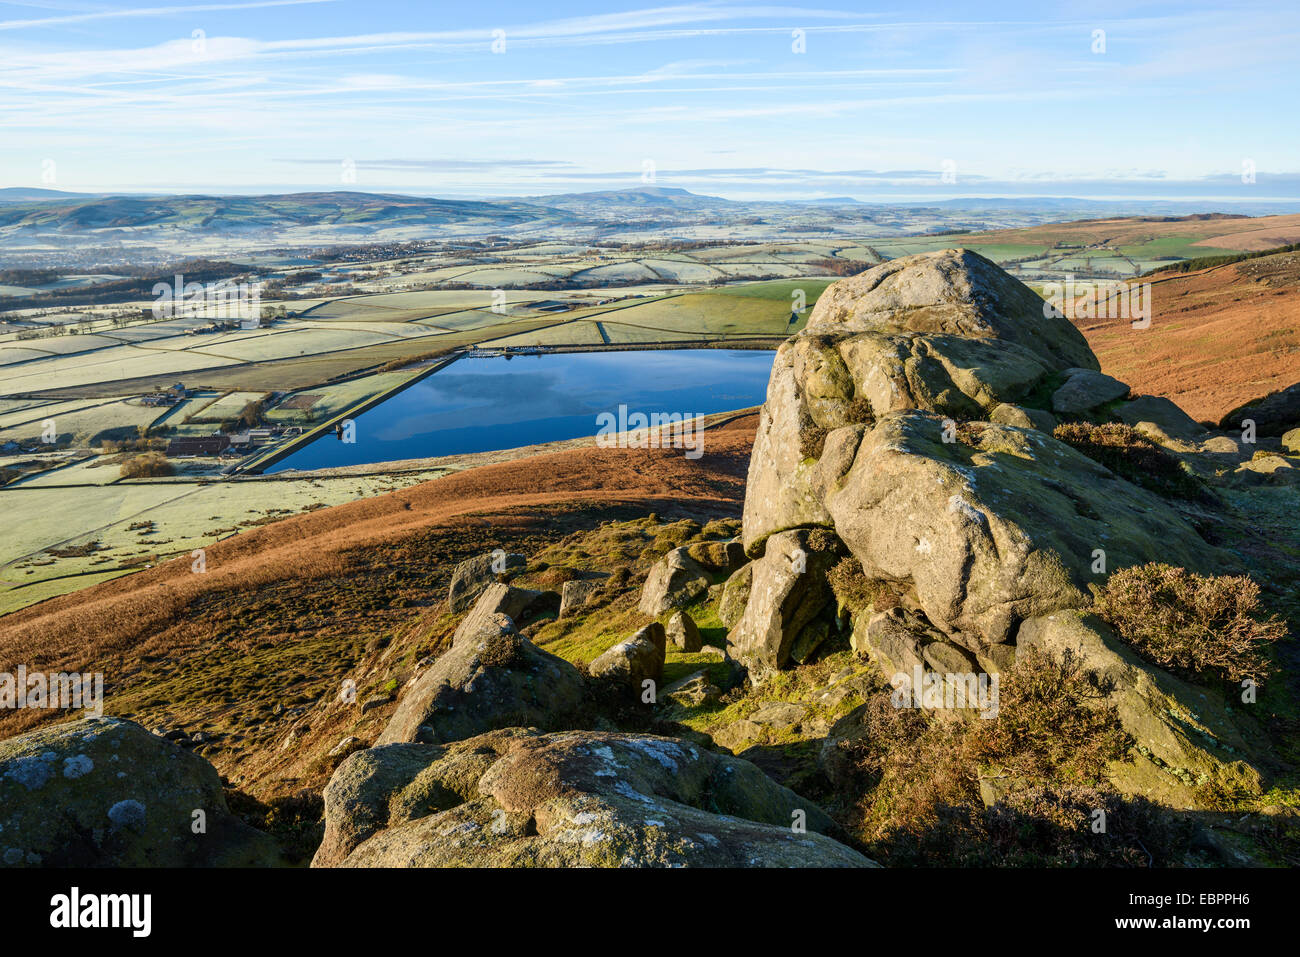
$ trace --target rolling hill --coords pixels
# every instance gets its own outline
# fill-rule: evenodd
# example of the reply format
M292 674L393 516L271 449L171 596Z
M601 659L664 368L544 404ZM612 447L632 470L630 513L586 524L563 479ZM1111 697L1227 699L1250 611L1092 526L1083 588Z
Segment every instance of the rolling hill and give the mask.
M1152 275L1152 321L1149 329L1135 330L1125 318L1077 322L1107 373L1131 384L1137 392L1169 397L1197 420L1217 422L1223 415L1246 402L1300 381L1300 253L1291 251L1183 274ZM1300 233L1300 225L1286 227L1288 234ZM1232 228L1231 220L1218 228Z
M9 240L44 235L75 236L93 233L100 239L133 236L142 232L176 231L206 235L248 234L289 230L299 227L332 227L342 236L365 235L396 227L478 224L490 229L528 222L560 223L570 218L564 211L515 201L452 200L341 191L259 196L112 196L67 200L17 201L0 206L0 239Z

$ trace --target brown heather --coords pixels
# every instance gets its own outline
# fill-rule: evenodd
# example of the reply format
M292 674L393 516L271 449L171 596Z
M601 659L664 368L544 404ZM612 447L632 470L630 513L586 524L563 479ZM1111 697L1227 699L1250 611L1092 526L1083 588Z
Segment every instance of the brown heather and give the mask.
M1186 677L1201 679L1217 678L1235 682L1248 678L1263 679L1271 672L1268 648L1287 634L1287 624L1277 616L1265 617L1259 606L1259 587L1249 576L1201 576L1171 565L1152 563L1116 571L1097 594L1095 609L1142 658Z
M1101 788L1109 762L1123 759L1131 745L1114 708L1097 706L1102 691L1074 660L1057 661L1033 654L1024 656L1011 671L1002 674L999 690L999 712L995 718L948 721L928 719L920 710L895 708L886 689L870 697L862 710L863 733L852 748L862 793L858 830L866 844L891 863L956 865L978 863L962 854L976 854L985 866L1000 862L988 857L994 842L993 824L1012 815L1031 823L1037 814L1029 805L1012 807L1010 797L986 814L980 803L978 781L982 772L1012 781L1011 794L1049 787ZM1033 842L1014 842L1005 834L999 839L1009 849L1013 844L1028 855ZM1043 848L1038 863L1054 863L1050 846Z
M1205 487L1193 474L1185 470L1180 460L1130 426L1116 423L1098 425L1082 422L1059 424L1053 432L1053 436L1129 481L1159 495L1196 499L1207 494Z

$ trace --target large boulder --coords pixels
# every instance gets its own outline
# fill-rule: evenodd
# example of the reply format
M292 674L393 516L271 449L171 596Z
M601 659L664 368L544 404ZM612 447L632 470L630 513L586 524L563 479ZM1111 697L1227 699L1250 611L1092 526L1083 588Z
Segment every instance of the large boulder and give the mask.
M454 569L449 589L448 604L452 613L459 613L471 607L486 588L503 576L522 571L527 562L524 555L500 552L492 552L480 555L459 563Z
M739 621L748 602L751 589L753 573L753 563L746 563L730 576L722 587L718 602L718 617L728 629L733 628Z
M667 635L664 626L656 621L641 629L628 639L615 645L592 661L588 667L590 675L594 678L608 679L638 687L646 680L661 681L666 654Z
M1168 444L1172 442L1190 442L1204 436L1206 429L1172 401L1164 397L1142 395L1113 407L1113 414L1119 421L1131 426L1161 444Z
M637 734L587 732L545 733L509 728L450 745L392 745L355 753L336 771L324 793L326 833L312 865L359 867L675 866L738 867L870 867L873 862L825 834L835 826L820 808L774 782L748 761L713 753L677 739Z
M1130 761L1112 763L1111 780L1121 791L1184 807L1201 806L1200 789L1259 795L1265 777L1260 755L1268 754L1268 740L1242 706L1231 707L1219 690L1190 684L1139 658L1097 616L1074 610L1028 619L1020 625L1016 653L1038 652L1059 661L1068 656L1097 677L1108 693L1096 703L1115 705L1120 722L1140 746Z
M950 250L893 260L830 286L820 298L804 331L783 343L776 355L750 461L741 540L748 555L757 556L768 534L798 527L834 525L825 501L849 463L863 432L888 413L919 409L958 419L989 419L1000 406L1029 402L1051 376L1073 369L1094 370L1100 368L1081 334L1029 289L980 256L965 250Z
M1230 558L1208 544L1162 499L1131 484L1061 442L1038 431L982 423L953 432L938 415L910 411L886 417L863 439L850 468L826 502L838 536L860 561L867 578L912 582L927 619L973 652L1011 639L1015 625L1025 618L1087 604L1087 585L1104 582L1104 573L1093 572L1101 549L1107 570L1159 560L1195 569L1228 567Z
M1241 430L1248 420L1254 423L1257 436L1281 436L1292 429L1300 426L1300 382L1231 411L1221 421L1220 426L1225 429Z
M971 339L948 335L862 333L839 341L838 348L853 379L857 395L875 418L889 412L919 408L961 418L984 417L1000 404L1021 400L1047 380L1051 368L1037 354L1015 343L988 339Z
M728 636L732 654L757 672L803 660L798 651L828 627L822 605L825 574L805 582L788 569L798 536L826 536L852 554L870 590L898 608L876 608L875 599L853 605L852 647L892 678L1006 671L1031 649L1085 654L1091 669L1114 682L1114 700L1142 758L1115 774L1127 790L1184 805L1199 785L1235 793L1259 788L1261 745L1246 722L1204 690L1176 680L1117 646L1107 632L1061 625L1090 604L1089 590L1118 568L1158 561L1219 575L1242 567L1237 555L1208 544L1174 504L1132 484L1051 435L1055 417L1041 406L1054 391L1055 410L1066 417L1112 407L1187 455L1195 425L1162 401L1124 400L1128 387L1102 374L1080 333L1023 286L977 255L958 250L900 259L829 287L804 331L784 343L775 359L750 465L741 539L752 562L745 611ZM1285 481L1288 462L1275 455L1252 460L1244 481ZM1276 425L1285 416L1286 396L1258 405ZM1223 466L1238 465L1244 456L1234 443L1221 437L1222 447Z
M826 438L833 431L870 416L870 410L854 404L855 387L833 340L799 335L787 340L777 350L750 459L743 516L742 541L746 553L754 558L762 553L762 543L769 534L791 528L832 524L823 502L827 483L822 479L823 461L838 459Z
M883 263L855 276L835 282L822 293L808 320L808 333L844 332L900 332L950 335L970 339L995 339L1012 342L1040 356L1044 363L1053 368L1082 367L1100 369L1082 334L1064 317L1049 308L1035 293L995 264L971 250L957 248L904 257Z
M218 773L207 761L125 719L90 718L44 727L0 742L0 861L9 866L82 867L146 867L273 866L282 863L275 841L243 823L229 811Z
M748 668L755 676L787 666L791 661L804 662L829 635L835 610L834 597L825 574L842 554L833 535L815 530L800 529L776 534L767 539L764 555L752 563L753 568L749 599L739 621L727 636L729 654Z
M707 591L712 582L709 574L689 553L689 548L684 546L671 550L651 568L643 588L638 607L642 614L651 617L657 617L673 609L692 602Z
M508 616L498 615L481 623L476 631L462 636L405 690L393 715L376 743L423 742L430 743L460 740L493 729L515 725L557 728L574 718L583 708L585 683L581 674L569 662L547 653L519 634Z

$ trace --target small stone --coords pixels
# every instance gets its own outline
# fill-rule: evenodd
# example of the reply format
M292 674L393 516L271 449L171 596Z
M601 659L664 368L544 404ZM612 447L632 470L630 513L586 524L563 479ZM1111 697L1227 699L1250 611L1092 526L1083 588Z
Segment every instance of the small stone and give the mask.
M522 555L498 551L483 554L462 562L455 567L449 588L448 605L452 612L461 612L469 609L486 589L501 578L520 571L527 565L527 558Z
M630 638L614 646L591 662L589 666L589 673L595 678L608 678L638 686L647 678L659 682L662 678L667 639L664 626L656 622L642 628Z
M698 627L692 618L684 612L678 611L670 619L666 628L667 638L675 647L684 652L689 653L699 652L702 646L702 640Z
M806 716L809 710L805 707L792 702L766 702L749 715L749 720L755 724L761 725L780 730L794 727L800 723Z
M577 613L589 602L593 595L600 591L604 583L602 579L579 579L566 582L562 586L560 607L558 615L558 619L563 619Z
M924 661L938 674L968 674L977 672L978 668L975 661L967 652L948 642L937 641L926 645L923 650Z
M358 736L349 736L342 739L327 755L331 757L344 757L365 747L363 742Z

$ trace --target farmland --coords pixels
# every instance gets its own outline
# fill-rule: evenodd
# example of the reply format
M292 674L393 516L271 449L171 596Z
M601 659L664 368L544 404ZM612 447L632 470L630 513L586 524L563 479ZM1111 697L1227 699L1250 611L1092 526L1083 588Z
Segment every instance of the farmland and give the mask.
M231 477L230 470L265 461L300 432L322 429L428 373L430 359L465 347L574 349L725 344L730 340L776 342L799 327L834 273L827 265L842 254L850 272L876 261L863 247L830 242L710 245L685 251L668 247L630 254L578 245L547 244L476 256L460 254L355 263L287 285L288 277L302 277L301 262L259 275L281 293L260 303L266 318L255 328L212 328L208 314L155 318L148 302L93 304L57 313L36 309L11 310L0 344L4 389L0 404L0 441L17 445L4 460L7 499L30 517L0 552L0 613L167 560L180 560L246 527L429 480L443 471L424 469L342 476ZM152 479L122 479L119 466L134 450L246 427L250 408L269 439L249 447L245 456L172 458L173 475Z
M441 359L471 347L494 351L774 345L802 327L817 298L830 282L886 259L962 244L978 250L1034 286L1071 273L1082 279L1130 277L1170 262L1300 237L1300 216L1263 219L1103 220L931 236L870 235L790 241L590 243L555 240L438 248L395 255L386 247L336 260L266 254L248 258L244 281L266 283L258 322L222 325L205 312L157 317L143 300L30 309L14 298L0 320L0 476L6 498L27 517L0 549L0 612L167 560L180 559L243 528L427 480L444 471L426 467L348 475L284 475L262 478L253 475L280 454L431 373ZM1182 390L1197 415L1213 415L1229 394L1208 382L1197 314L1156 325L1141 347L1170 349L1170 363L1155 365L1179 382L1152 382L1153 391ZM120 464L142 449L163 450L172 441L248 432L247 443L218 455L171 458L171 476L123 480ZM1109 368L1138 379L1128 329L1100 322L1084 329ZM1156 304L1189 302L1204 281L1190 275L1158 293ZM1277 357L1278 336L1257 328L1248 348ZM1276 380L1272 365L1260 368L1259 393ZM94 288L92 272L73 288Z

